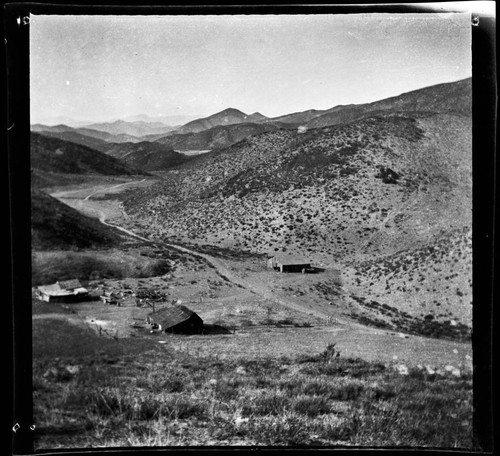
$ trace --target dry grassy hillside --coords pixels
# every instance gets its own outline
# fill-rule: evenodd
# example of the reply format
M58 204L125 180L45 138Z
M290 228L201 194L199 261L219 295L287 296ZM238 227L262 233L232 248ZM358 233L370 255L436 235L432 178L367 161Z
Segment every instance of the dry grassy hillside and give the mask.
M471 332L465 327L470 325L472 314L472 234L470 228L464 227L445 234L426 246L416 249L407 249L385 257L366 261L354 262L343 270L344 288L364 309L367 318L379 320L391 326L423 334L436 335L441 330L468 338ZM426 326L425 331L415 325ZM410 316L418 319L412 321Z
M53 173L88 174L117 175L122 175L145 174L141 171L131 167L116 159L98 151L86 146L54 137L49 137L39 133L31 132L31 148L30 152L31 168L40 172Z
M439 304L446 312L438 318L449 318L450 309L459 306L461 310L452 314L461 321L470 320L470 239L464 242L463 235L471 226L471 121L469 116L415 112L379 115L348 124L308 130L304 133L282 130L253 137L224 150L208 154L168 174L164 182L134 195L124 202L128 214L139 216L147 234L203 244L210 244L264 253L271 252L306 253L319 265L328 266L341 265L356 269L358 275L345 268L344 284L357 296L375 297L386 304L411 311L413 316L428 315L430 307L440 314ZM455 247L446 260L422 253L444 240ZM385 261L397 263L401 269L398 273L365 266L371 261L381 265ZM422 279L412 278L404 268L415 270L414 258L421 258L418 270Z
M110 156L118 159L129 166L146 171L159 171L174 167L190 160L186 155L176 152L168 146L153 142L143 141L136 143L129 142L121 143L108 143L105 153Z
M50 250L54 248L63 249L86 248L118 245L122 240L120 232L102 224L94 218L87 217L40 190L32 188L31 195L31 236L32 248L36 250Z
M174 134L157 139L155 142L172 148L176 150L208 150L224 148L236 143L250 136L265 133L265 132L277 130L280 126L273 123L260 124L254 123L239 123L228 125L216 126L212 128L194 133Z
M194 133L209 129L219 125L227 125L240 123L246 121L248 115L234 108L228 108L224 110L207 117L194 120L184 125L179 129L179 133Z
M469 226L471 221L471 197L470 158L471 130L470 119L461 116L420 114L413 116L401 115L370 118L358 123L313 130L301 135L295 132L279 131L254 137L220 153L210 154L170 174L163 183L130 197L125 203L127 212L150 216L148 222L156 223L166 236L183 235L189 239L236 247L245 247L255 251L308 251L320 261L344 261L353 257L367 258L394 253L405 248L420 247L451 228Z

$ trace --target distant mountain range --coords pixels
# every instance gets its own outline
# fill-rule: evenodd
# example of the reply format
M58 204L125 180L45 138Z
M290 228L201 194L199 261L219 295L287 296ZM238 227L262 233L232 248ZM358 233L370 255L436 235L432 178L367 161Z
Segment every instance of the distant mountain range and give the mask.
M367 116L379 113L399 111L441 112L445 111L461 113L470 111L471 104L457 103L453 100L466 100L462 95L471 90L471 78L457 82L441 84L371 103L356 105L336 106L326 110L310 110L269 118L257 112L249 115L235 108L229 108L207 117L195 119L176 127L164 123L173 120L184 120L190 116L150 117L146 115L138 115L122 120L115 120L111 122L80 124L77 128L63 124L49 126L40 124L33 124L31 130L92 147L104 152L106 148L95 141L88 140L84 137L96 138L111 143L157 141L162 144L171 145L175 150L208 149L226 147L251 135L278 128L315 128L355 121ZM199 136L193 135L217 128L217 129ZM234 125L244 125L245 127L235 129ZM265 128L256 125L273 125ZM192 135L182 136L169 137L175 135Z
M49 126L64 125L69 126L75 128L82 127L89 124L95 122L82 120L77 120L67 116L54 116L49 118L39 119L37 123L41 125Z
M80 145L122 160L131 167L145 171L163 170L190 161L173 151L213 150L226 148L247 138L281 129L296 129L300 127L302 133L307 130L357 121L370 116L396 112L445 112L462 114L471 112L471 98L467 96L471 90L471 78L453 83L440 84L371 103L356 105L337 106L326 110L309 110L271 118L265 116L257 112L249 115L237 109L229 108L204 118L200 118L189 122L176 129L160 122L156 118L140 115L124 120L109 122L88 124L84 127L75 128L62 124L49 126L38 124L32 125L32 131L61 140ZM35 139L34 146L40 141Z
M109 123L96 123L85 126L88 129L102 131L114 135L129 135L138 137L155 134L166 134L176 129L170 126L165 125L159 122L147 122L142 120L131 122L119 120Z
M127 130L127 123L121 122L114 124L102 124L98 126L101 130L93 128L72 128L66 125L47 126L38 124L32 125L32 131L48 136L53 137L83 145L105 153L111 150L115 152L120 148L114 144L121 143L128 143L123 149L131 152L131 143L140 143L139 148L144 149L146 142L161 144L169 148L181 151L200 150L209 150L227 147L252 135L283 128L297 128L294 124L277 122L255 123L250 122L238 123L231 123L227 125L220 125L193 133L179 133L175 130L163 133L147 134L140 137L125 133L119 133ZM147 130L136 123L134 133L166 129L155 125ZM263 119L258 113L253 116L246 116L247 119ZM105 127L109 131L104 131ZM152 151L155 146L151 146Z
M152 116L145 114L138 114L140 115L131 116L123 118L122 120L129 122L143 121L149 123L160 123L167 126L180 126L185 124L200 117L199 115L164 115Z
M145 114L137 114L139 115L128 116L120 119L116 118L100 123L113 123L119 120L129 122L142 121L148 123L160 123L165 126L172 126L170 127L180 126L186 123L201 117L198 115L164 115L152 116ZM100 122L85 120L79 120L66 116L55 116L38 120L37 124L42 124L47 126L66 125L75 128L84 127L93 124L99 124Z

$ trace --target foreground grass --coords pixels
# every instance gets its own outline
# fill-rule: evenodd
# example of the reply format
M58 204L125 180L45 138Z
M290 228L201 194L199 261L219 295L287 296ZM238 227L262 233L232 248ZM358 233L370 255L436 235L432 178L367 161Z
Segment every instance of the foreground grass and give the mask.
M469 373L458 377L448 374L440 376L430 375L424 370L410 369L405 376L386 365L339 357L333 345L319 355L274 359L219 359L215 356L199 358L173 351L163 344L160 350L156 349L133 355L120 354L103 357L58 357L40 356L34 363L34 416L37 427L36 448L48 448L152 446L245 445L293 446L309 445L328 446L403 446L471 449L472 445L472 379Z

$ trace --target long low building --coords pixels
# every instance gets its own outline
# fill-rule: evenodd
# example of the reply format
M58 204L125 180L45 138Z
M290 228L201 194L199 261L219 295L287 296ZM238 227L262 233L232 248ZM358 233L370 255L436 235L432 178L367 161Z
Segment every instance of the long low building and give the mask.
M164 308L151 314L147 317L146 322L156 329L169 333L178 334L200 334L203 330L203 321L196 313L184 306L174 306Z
M54 284L37 287L36 292L38 298L46 302L76 302L84 300L87 298L89 293L87 289L82 286L78 279L63 281L59 281Z
M268 257L267 264L268 267L283 272L304 272L306 269L311 267L311 261L303 257L295 255L277 255L269 258Z

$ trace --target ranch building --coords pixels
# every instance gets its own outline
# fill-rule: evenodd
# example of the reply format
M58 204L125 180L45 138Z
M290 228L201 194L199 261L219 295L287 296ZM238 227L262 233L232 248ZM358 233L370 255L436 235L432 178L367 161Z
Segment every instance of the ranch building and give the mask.
M167 307L150 314L145 321L154 328L168 333L177 334L200 334L203 330L203 321L196 313L184 306L174 306L170 307Z
M59 281L54 284L43 286L39 286L36 291L38 298L44 301L52 303L55 302L61 302L65 303L78 302L86 299L89 293L87 289L82 286L78 279L72 279L74 280Z
M268 258L267 263L267 267L282 272L305 272L307 268L311 268L311 261L303 257L292 255L276 255Z

